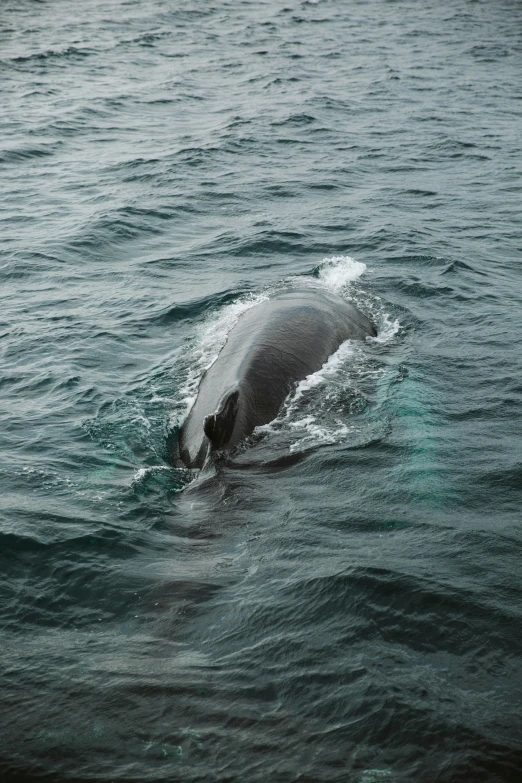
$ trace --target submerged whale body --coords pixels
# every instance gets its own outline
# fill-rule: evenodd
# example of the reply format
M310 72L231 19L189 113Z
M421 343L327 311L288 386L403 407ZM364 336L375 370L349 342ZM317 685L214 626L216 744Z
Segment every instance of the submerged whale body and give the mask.
M216 360L203 375L195 402L179 432L179 455L187 467L200 468L213 450L232 448L257 427L273 420L277 415L283 402L297 382L318 370L346 339L362 340L377 334L374 325L361 311L335 294L319 288L290 289L245 311L231 330Z

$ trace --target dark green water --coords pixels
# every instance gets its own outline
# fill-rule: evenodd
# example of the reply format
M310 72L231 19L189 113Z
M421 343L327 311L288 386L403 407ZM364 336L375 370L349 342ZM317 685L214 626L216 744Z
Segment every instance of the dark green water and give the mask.
M522 780L521 517L522 487L522 152L522 7L519 1L432 0L283 2L4 0L0 8L0 219L1 368L0 383L0 780L316 783L517 782ZM322 371L302 384L277 418L203 483L169 462L169 450L204 367L215 355L240 311L297 278L312 279L352 300L375 320L380 337L361 346L346 344Z

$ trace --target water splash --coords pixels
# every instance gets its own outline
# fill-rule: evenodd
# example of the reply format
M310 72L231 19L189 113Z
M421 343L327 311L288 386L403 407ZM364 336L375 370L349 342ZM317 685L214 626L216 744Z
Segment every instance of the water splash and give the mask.
M318 279L330 290L336 293L341 293L344 289L363 275L367 267L363 262L357 261L349 256L342 255L324 258L317 271Z

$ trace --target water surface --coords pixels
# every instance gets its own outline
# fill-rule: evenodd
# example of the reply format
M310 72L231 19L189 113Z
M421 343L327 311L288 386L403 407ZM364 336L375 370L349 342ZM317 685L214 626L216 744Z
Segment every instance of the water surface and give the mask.
M518 1L431 0L208 2L95 0L6 0L0 9L1 135L0 489L1 635L0 777L6 781L171 781L309 783L518 782L522 773L521 529L522 451L521 119L522 7ZM204 368L215 356L241 311L297 280L337 290L376 320L378 339L344 346L320 372L300 385L277 418L228 459L207 483L170 462L169 451Z

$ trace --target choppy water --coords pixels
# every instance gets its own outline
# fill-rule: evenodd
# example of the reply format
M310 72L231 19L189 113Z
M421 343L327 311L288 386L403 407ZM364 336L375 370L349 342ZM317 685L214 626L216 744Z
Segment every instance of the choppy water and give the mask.
M522 772L521 527L522 439L522 209L522 7L517 0L373 0L269 0L265 2L5 0L0 7L1 137L0 141L1 285L0 472L1 641L0 778L4 781L240 781L376 783L521 780ZM380 330L376 341L343 347L322 371L302 384L277 418L210 481L186 489L194 475L169 465L169 448L205 365L215 356L238 312L298 277L340 291L373 316Z

